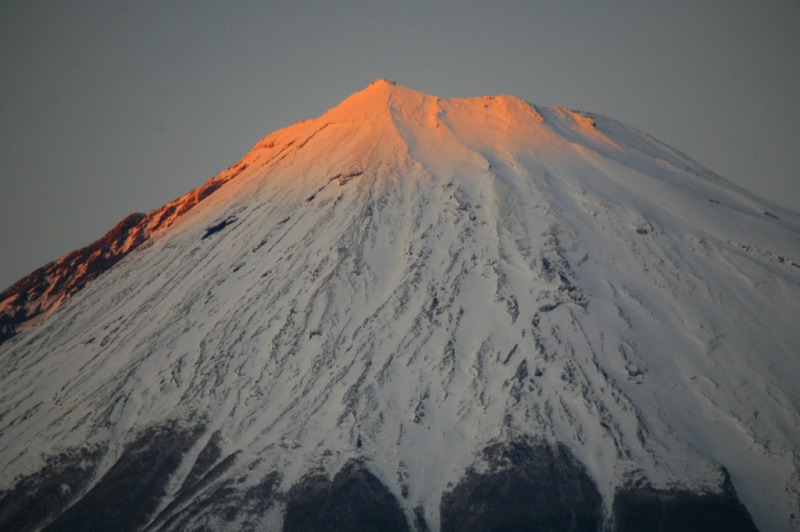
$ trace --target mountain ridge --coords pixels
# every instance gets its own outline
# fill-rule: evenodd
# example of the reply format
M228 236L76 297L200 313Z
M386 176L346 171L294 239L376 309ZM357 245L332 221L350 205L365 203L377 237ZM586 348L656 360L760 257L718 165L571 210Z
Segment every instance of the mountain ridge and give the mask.
M105 271L109 269L150 238L167 229L177 219L244 169L244 165L236 164L192 191L148 213L133 213L125 217L101 238L35 270L0 293L0 343L37 323L51 314L64 302Z

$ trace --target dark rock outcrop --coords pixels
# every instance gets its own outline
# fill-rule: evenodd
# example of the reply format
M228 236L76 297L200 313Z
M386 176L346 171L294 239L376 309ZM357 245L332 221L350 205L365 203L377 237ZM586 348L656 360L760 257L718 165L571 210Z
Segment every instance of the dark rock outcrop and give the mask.
M164 488L172 475L180 464L184 455L196 442L202 431L201 427L187 428L166 425L149 428L142 432L134 442L130 443L117 461L90 490L73 505L44 529L53 531L106 530L139 530L148 522L165 493Z
M757 530L747 510L738 498L727 474L720 493L697 493L681 490L657 490L650 487L642 487L620 490L615 496L613 506L614 530L618 532L636 532L645 530L655 532L751 532Z
M196 442L202 432L202 426L184 427L169 423L144 429L125 449L112 467L92 486L99 464L107 451L102 447L66 450L50 458L43 469L33 474L19 479L12 490L0 494L0 530L22 531L39 529L60 531L73 530L137 530L147 523L165 494L164 488L187 452Z
M322 474L308 474L289 490L283 531L289 532L310 531L377 531L385 532L409 530L408 522L397 500L382 483L359 462L350 461L334 476L332 481Z
M262 522L265 515L282 496L276 491L281 477L273 471L255 485L248 488L240 487L235 480L228 478L214 484L196 495L187 505L176 512L173 507L166 509L148 529L168 531L201 530L264 530ZM166 514L175 511L166 520Z
M483 457L489 470L480 473L471 468L453 490L444 494L440 506L442 531L522 531L534 530L595 531L601 528L603 520L601 497L585 469L564 445L535 441L520 440L507 444L496 444L485 448Z
M286 493L279 492L280 475L274 471L255 483L229 474L239 454L223 455L220 433L213 433L198 454L178 490L168 497L165 488L191 448L197 445L204 428L166 424L145 429L128 445L112 467L95 483L98 465L107 451L102 447L67 450L49 459L43 470L18 480L13 490L0 493L0 530L28 531L42 529L56 531L87 530L189 530L258 529L275 526L281 510L274 505L286 502L283 531L429 531L421 505L413 509L413 528L409 523L400 502L361 461L350 461L331 479L323 474L310 472ZM440 505L441 531L596 531L605 528L618 532L732 532L757 530L746 508L741 504L726 472L720 492L696 493L684 490L658 490L648 486L625 487L616 493L611 516L603 515L601 497L585 469L564 444L525 439L490 446L483 450L481 469L469 468L459 484L443 495Z
M35 530L56 517L85 490L95 473L97 466L105 451L99 448L66 451L50 457L44 467L36 473L19 479L13 489L0 493L0 530L19 531Z

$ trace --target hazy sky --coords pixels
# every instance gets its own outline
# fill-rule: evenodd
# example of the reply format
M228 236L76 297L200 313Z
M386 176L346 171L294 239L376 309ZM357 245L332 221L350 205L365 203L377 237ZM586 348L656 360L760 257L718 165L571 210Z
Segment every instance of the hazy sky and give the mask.
M799 0L749 1L449 1L321 1L317 2L149 1L113 2L2 0L0 10L0 290L37 267L98 238L129 212L151 210L191 189L240 158L262 136L285 125L316 116L381 76L416 90L445 97L511 93L540 105L561 105L608 115L634 126L679 149L731 181L790 208L800 211L800 171L797 163L800 116L800 10Z

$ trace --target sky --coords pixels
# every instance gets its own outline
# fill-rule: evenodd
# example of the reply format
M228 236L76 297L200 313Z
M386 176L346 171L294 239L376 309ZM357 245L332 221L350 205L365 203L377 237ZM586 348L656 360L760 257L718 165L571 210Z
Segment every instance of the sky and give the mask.
M798 0L544 1L266 1L56 1L2 0L0 10L0 291L36 268L98 238L129 213L150 211L196 187L243 156L260 138L277 129L320 114L377 78L387 78L421 92L446 97L513 94L541 106L561 105L614 117L680 150L737 185L788 208L800 211L800 168L797 163L800 116L800 7Z

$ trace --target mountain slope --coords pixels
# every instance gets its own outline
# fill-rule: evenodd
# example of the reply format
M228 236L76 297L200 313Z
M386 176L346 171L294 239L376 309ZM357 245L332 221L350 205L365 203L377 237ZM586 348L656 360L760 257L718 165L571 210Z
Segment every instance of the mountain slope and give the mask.
M100 239L36 270L0 293L0 343L34 325L55 311L58 307L93 280L112 267L149 238L165 230L180 217L243 170L245 165L238 164L229 168L200 187L160 208L146 214L134 213L126 217Z
M523 524L579 515L584 528L641 529L646 505L661 504L701 528L710 515L733 516L741 529L781 530L799 526L800 338L794 319L800 310L800 218L743 192L689 159L615 120L561 109L538 108L512 96L444 100L380 80L316 118L266 136L236 167L226 184L89 284L42 323L0 346L0 466L6 491L0 522L73 529L106 506L109 492L130 518L105 515L108 528L126 521L133 529L315 527L310 515L366 516L371 506L420 529L475 529L504 525L495 514L453 521L498 482L513 493L566 494L532 506L553 509L553 515L504 512ZM26 522L31 505L47 508L45 522ZM685 508L707 501L698 518Z

